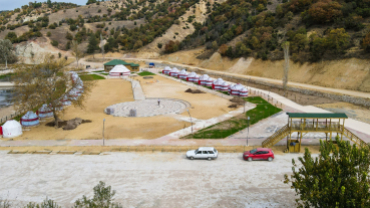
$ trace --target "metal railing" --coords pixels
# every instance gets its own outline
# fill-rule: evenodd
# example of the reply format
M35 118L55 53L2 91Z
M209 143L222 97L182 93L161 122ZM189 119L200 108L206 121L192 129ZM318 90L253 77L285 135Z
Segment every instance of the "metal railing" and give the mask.
M289 126L287 125L277 131L271 136L264 141L262 142L262 146L265 147L270 147L274 145L282 139L289 134Z

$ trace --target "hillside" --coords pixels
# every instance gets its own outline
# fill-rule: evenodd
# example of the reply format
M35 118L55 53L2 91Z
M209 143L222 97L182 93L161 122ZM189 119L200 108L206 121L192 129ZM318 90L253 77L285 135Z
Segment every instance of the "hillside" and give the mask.
M110 39L106 46L107 51L133 52L138 51L147 52L148 56L154 56L204 46L208 49L198 58L209 58L216 50L223 56L232 58L245 57L250 57L273 60L279 60L283 58L281 44L285 41L290 41L290 52L292 60L296 62L314 62L323 59L329 60L355 57L362 58L367 58L370 50L370 35L369 31L370 3L362 0L350 1L342 1L318 0L312 1L294 0L289 2L274 0L262 0L258 1L244 0L201 0L158 0L146 1L116 0L115 1L99 2L83 6L64 3L31 3L13 11L3 12L0 17L2 23L0 37L11 39L14 44L42 36L47 37L54 42L54 46L62 50L69 50L68 42L75 40L81 43L86 41L93 32L98 39L101 33L106 40Z
M280 78L281 72L274 69L282 67L283 52L281 44L287 40L290 44L290 56L294 81L364 91L369 91L369 70L361 63L358 70L363 72L356 73L357 68L351 65L353 58L364 59L369 58L370 46L370 3L362 0L349 1L335 0L316 0L312 1L294 0L289 1L267 0L156 0L146 1L118 0L94 3L90 0L88 5L80 6L64 3L31 3L20 8L0 14L1 27L0 38L8 38L16 45L18 50L32 47L44 52L62 53L69 56L71 41L77 41L80 45L80 49L89 54L100 52L98 43L101 36L105 41L104 48L106 52L114 52L133 57L168 59L178 62L191 56L191 60L183 62L213 69L273 78ZM361 80L357 85L345 79ZM335 81L326 81L331 76L335 76ZM344 70L337 70L341 66ZM195 57L193 51L197 51Z

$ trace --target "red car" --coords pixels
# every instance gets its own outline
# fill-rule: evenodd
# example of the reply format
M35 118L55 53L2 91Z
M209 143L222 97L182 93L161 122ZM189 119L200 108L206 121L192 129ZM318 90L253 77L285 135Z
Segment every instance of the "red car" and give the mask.
M272 161L274 158L274 153L271 149L265 148L257 148L252 150L244 152L243 157L244 160L252 161L255 160L265 160Z

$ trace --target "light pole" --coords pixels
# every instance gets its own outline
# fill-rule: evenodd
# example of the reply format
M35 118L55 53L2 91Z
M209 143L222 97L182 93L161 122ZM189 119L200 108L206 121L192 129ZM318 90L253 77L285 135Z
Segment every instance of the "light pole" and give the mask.
M187 111L189 115L191 123L191 133L193 133L193 125L192 118L190 114L190 112L187 108Z
M248 127L247 140L247 146L249 146L249 131L250 121L250 117L248 116L247 120L248 118Z
M105 146L104 132L105 121L105 117L103 120L103 129L102 133L103 141L103 146Z

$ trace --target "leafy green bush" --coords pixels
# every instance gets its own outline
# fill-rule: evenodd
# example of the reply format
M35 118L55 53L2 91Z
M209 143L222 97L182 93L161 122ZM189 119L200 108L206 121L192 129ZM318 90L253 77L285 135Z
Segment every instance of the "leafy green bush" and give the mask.
M52 46L57 47L58 47L59 43L58 41L54 40L52 40L51 43Z

